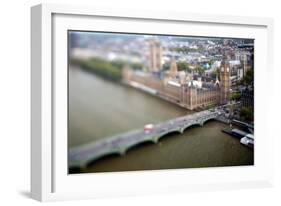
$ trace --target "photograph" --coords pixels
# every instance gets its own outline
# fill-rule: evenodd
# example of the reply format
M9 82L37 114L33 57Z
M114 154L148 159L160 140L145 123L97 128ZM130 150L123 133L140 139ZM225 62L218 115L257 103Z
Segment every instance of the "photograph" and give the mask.
M67 30L68 45L67 94L67 122L68 174L158 170L242 166L254 166L254 57L255 39L243 38L162 34L130 33L99 31Z

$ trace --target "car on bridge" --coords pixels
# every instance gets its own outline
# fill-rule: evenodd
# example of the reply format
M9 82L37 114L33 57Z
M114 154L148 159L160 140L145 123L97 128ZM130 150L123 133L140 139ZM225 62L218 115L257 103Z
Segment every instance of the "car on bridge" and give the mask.
M211 112L215 112L215 108L210 108L209 111Z
M150 132L154 131L154 125L152 124L148 124L144 126L144 132L147 134L152 133Z

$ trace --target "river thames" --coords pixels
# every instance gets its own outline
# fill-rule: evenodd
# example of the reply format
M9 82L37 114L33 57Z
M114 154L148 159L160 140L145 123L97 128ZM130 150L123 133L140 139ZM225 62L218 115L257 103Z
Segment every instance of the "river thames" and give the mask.
M145 125L151 123L153 124L192 113L192 112L154 96L118 83L105 80L97 76L78 67L69 66L69 103L68 108L69 112L68 129L68 145L70 148L95 141L134 129L141 128ZM216 121L209 121L202 127L198 126L187 129L183 134L176 133L168 135L160 140L157 144L149 143L142 144L128 150L126 154L122 156L116 155L103 158L94 162L80 172L103 172L124 171L143 170L166 169L189 168L225 166L253 165L254 161L254 151L240 143L238 139L221 132L221 128L228 127L224 124Z

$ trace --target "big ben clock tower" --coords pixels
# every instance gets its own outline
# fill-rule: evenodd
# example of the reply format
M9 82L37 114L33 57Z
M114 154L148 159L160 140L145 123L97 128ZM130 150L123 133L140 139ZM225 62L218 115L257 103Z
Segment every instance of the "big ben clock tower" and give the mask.
M227 104L230 99L230 89L231 85L230 76L230 66L228 62L225 57L224 58L221 63L220 72L220 103L223 104Z

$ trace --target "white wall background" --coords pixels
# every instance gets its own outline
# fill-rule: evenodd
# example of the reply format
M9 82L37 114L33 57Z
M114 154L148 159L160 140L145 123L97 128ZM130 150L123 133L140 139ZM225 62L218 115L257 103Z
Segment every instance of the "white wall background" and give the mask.
M0 146L1 161L0 178L0 197L1 205L35 205L39 203L29 198L30 164L29 156L30 152L30 61L30 6L46 1L27 0L29 1L17 0L10 0L5 2L1 2L0 23L1 21L0 44L0 121L1 137ZM262 0L258 1L234 0L230 1L222 0L214 0L210 1L206 0L165 0L134 0L104 0L100 1L96 0L55 0L47 2L54 3L66 3L96 6L123 7L144 10L189 12L196 13L223 14L246 16L253 16L270 17L274 18L275 23L274 34L275 38L274 42L275 74L272 78L275 84L275 93L276 105L281 105L280 97L281 95L280 87L281 77L280 67L281 25L281 16L280 7L277 0ZM85 200L77 202L60 202L51 204L72 205L80 204L85 205L142 205L146 204L153 205L236 205L252 205L256 204L267 205L280 205L281 201L280 197L281 191L280 177L281 171L281 155L280 126L280 109L271 108L273 122L272 129L276 129L275 150L275 187L270 189L247 189L235 191L223 191L194 193L171 195L159 195L93 200Z

